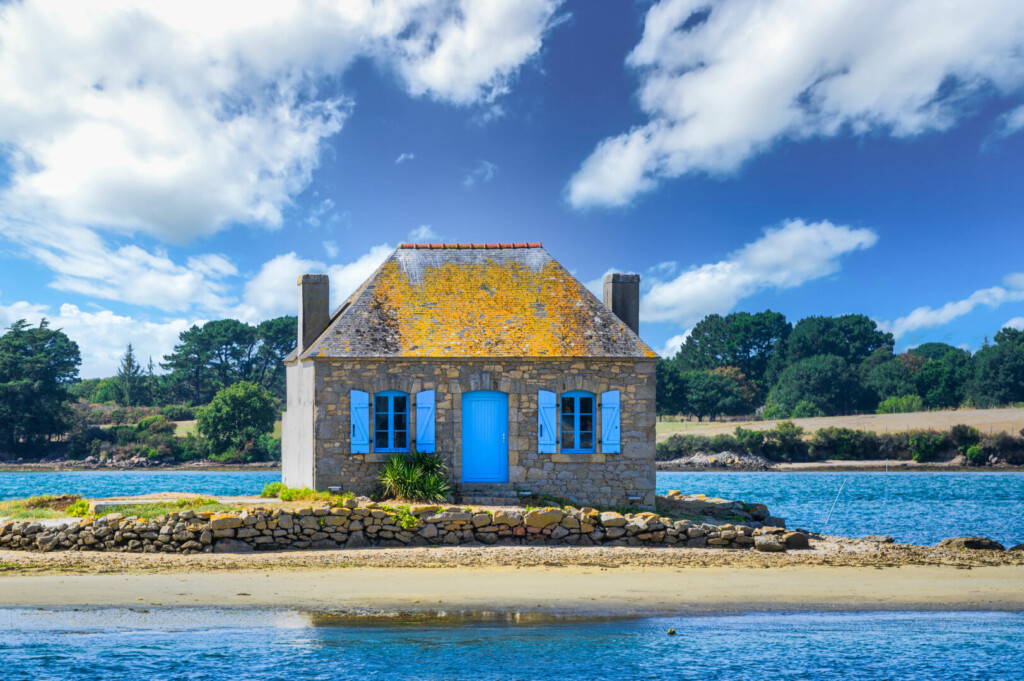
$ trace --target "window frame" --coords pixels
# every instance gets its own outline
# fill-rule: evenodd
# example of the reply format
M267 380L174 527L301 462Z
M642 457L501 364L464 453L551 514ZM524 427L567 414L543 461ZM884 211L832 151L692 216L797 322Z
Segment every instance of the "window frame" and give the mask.
M563 453L591 454L597 451L598 440L597 435L597 397L595 393L581 390L577 390L561 393L558 397L558 440L559 450ZM567 431L564 426L564 419L568 412L564 411L564 402L567 398L573 400L573 428L572 432L575 446L570 448L565 447L565 435ZM588 448L579 447L583 433L590 433L592 445ZM587 430L581 430L581 417L589 413L591 420L591 428ZM580 400L585 398L591 398L591 410L583 413Z
M411 400L409 393L395 390L377 392L373 396L373 411L371 423L373 427L372 436L373 451L384 453L406 453L410 451L411 438L410 433L410 423ZM382 397L386 398L388 407L387 413L388 421L387 430L377 428L377 417L380 413L377 407L377 399ZM396 432L405 432L405 447L395 447L395 438ZM405 411L395 411L395 397L405 397ZM405 415L405 427L401 429L395 429L395 415ZM377 447L378 434L387 432L387 447Z

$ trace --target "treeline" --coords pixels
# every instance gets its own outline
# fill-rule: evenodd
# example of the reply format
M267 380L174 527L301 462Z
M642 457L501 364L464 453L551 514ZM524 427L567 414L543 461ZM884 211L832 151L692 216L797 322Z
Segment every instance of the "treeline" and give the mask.
M674 435L657 444L657 458L664 461L689 457L698 454L732 454L743 453L762 457L771 461L815 461L829 459L852 460L903 459L919 462L933 461L957 454L963 457L962 464L973 466L1007 464L1024 465L1024 434L1017 436L1008 433L984 434L974 427L962 424L954 426L947 431L923 430L883 433L839 427L823 428L809 434L791 421L782 421L770 430L756 430L737 427L733 434L701 435Z
M180 333L179 342L160 365L165 373L157 373L151 360L143 368L129 343L115 377L79 381L80 353L78 345L61 330L51 329L46 319L34 327L19 319L0 338L0 458L5 454L39 455L56 441L73 456L140 455L149 458L251 460L280 457L280 442L270 434L285 395L283 358L294 347L296 318L286 316L251 325L235 320L212 321ZM173 420L197 418L199 435L177 439ZM114 428L95 428L96 424L119 424ZM252 424L253 415L258 415L258 427Z
M975 354L944 343L928 343L895 355L893 337L865 315L811 316L791 325L782 314L770 311L707 316L696 325L674 358L659 360L657 407L660 415L687 415L699 419L759 413L766 418L794 418L872 412L900 412L968 406L991 407L1024 402L1024 331L1004 327Z
M93 404L114 403L123 407L208 404L219 390L242 381L251 382L266 388L279 400L285 399L285 375L282 360L295 346L296 317L284 316L252 325L233 319L210 321L201 326L193 326L179 335L179 342L160 364L163 373L156 373L152 359L143 367L129 344L114 377L81 380L69 385L69 395Z

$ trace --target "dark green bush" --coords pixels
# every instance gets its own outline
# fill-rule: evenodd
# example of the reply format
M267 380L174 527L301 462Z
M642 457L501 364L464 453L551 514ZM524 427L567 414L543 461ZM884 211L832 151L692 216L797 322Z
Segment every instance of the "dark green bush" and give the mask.
M193 408L187 405L175 404L164 406L160 408L160 413L168 419L172 421L178 421L191 420L195 418L195 412Z
M935 431L916 431L909 434L908 445L912 459L916 462L922 462L932 460L939 454L950 449L953 445L948 434Z
M981 435L977 428L963 424L956 424L950 430L950 437L954 445L963 452L968 448L981 443Z
M808 400L800 400L793 408L788 418L806 418L821 417L826 415L824 411L816 404Z
M738 426L735 430L735 437L743 451L756 455L763 455L765 440L766 437L763 431L747 429Z
M664 461L687 457L699 452L710 452L710 438L702 435L683 435L677 434L670 437L656 445L657 459Z
M861 460L879 458L879 439L875 432L836 427L830 427L817 430L812 437L809 444L811 457L815 459L824 459L829 458L851 460Z
M803 439L804 430L791 421L784 421L777 424L774 429L765 431L764 453L766 458L785 461L797 461L806 459L808 454L808 445Z
M714 453L729 452L737 452L744 451L739 441L735 436L728 434L716 434L711 437L708 443L709 451Z

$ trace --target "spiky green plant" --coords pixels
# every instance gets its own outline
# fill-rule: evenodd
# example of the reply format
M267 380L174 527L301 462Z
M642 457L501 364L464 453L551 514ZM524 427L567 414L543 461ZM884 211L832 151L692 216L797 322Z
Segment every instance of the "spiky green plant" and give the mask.
M445 502L452 492L448 477L447 467L437 455L415 451L408 454L396 454L388 459L380 475L380 483L384 490L385 495L404 500L430 502Z

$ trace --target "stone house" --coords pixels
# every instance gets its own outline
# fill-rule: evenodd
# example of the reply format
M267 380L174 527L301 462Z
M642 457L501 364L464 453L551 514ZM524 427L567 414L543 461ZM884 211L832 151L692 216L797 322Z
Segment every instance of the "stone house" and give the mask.
M536 242L508 244L403 244L346 300L330 313L327 275L306 274L299 278L298 346L286 360L287 406L283 426L283 482L287 485L371 493L384 461L397 452L435 452L446 460L461 501L508 501L526 493L544 494L592 505L653 505L655 485L655 353L638 337L639 275L606 274L603 304Z

